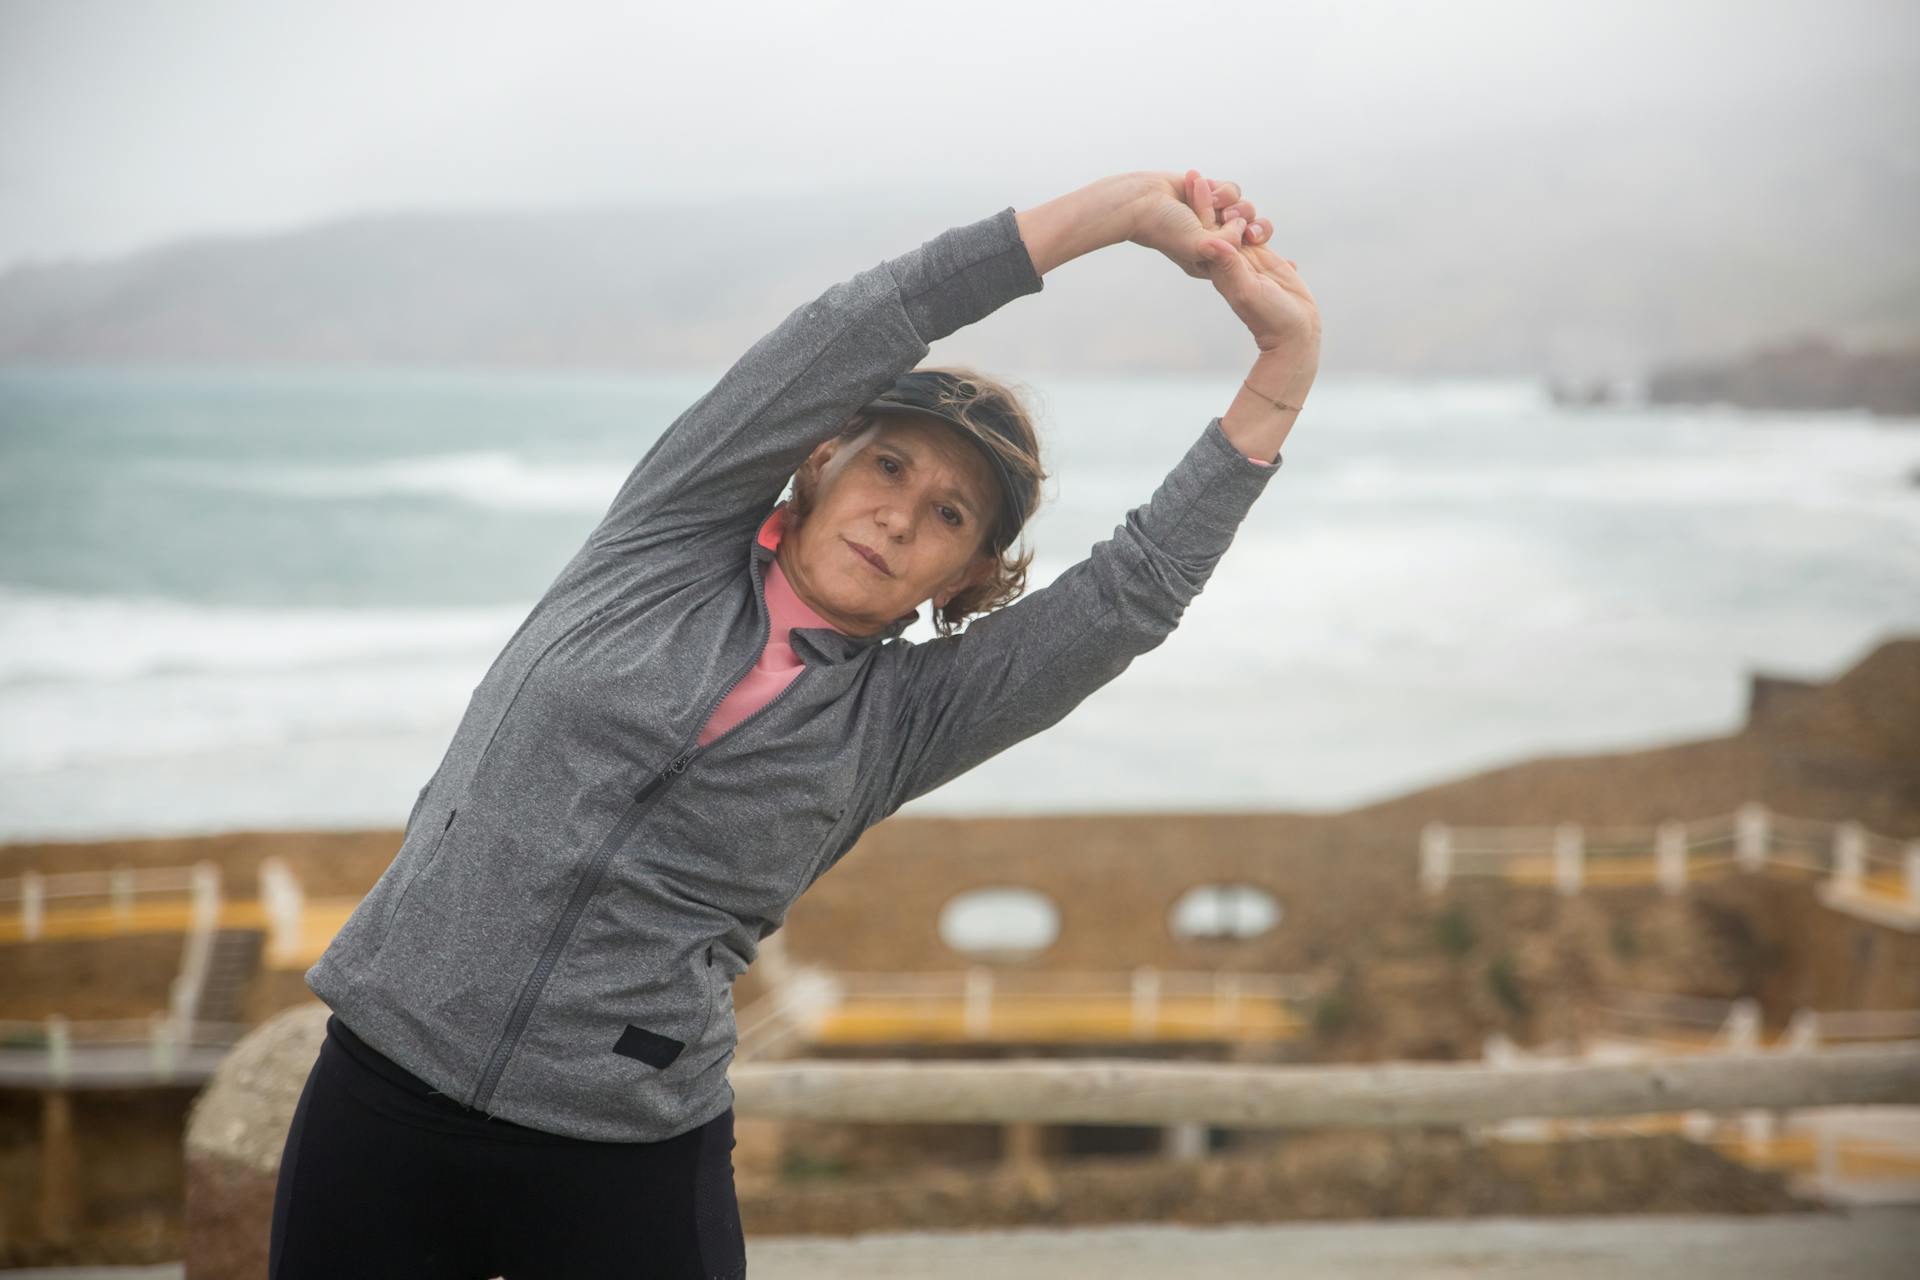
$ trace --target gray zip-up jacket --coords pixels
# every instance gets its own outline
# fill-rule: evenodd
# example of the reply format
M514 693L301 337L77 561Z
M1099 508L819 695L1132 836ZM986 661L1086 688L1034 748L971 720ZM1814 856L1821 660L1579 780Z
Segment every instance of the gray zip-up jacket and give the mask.
M1149 499L1050 585L969 623L963 633L918 644L899 638L911 618L874 637L803 627L790 636L805 669L774 699L704 748L695 742L711 712L761 655L770 629L762 578L772 554L755 536L806 455L945 336L1042 287L1010 207L859 272L793 311L671 424L622 484L606 515L527 616L479 683L445 756L415 802L398 855L305 977L309 987L370 1045L463 1104L523 1125L597 1141L661 1141L708 1121L733 1103L726 1072L737 1039L731 985L793 904L874 822L1056 721L1172 632L1277 468L1250 461L1211 419Z

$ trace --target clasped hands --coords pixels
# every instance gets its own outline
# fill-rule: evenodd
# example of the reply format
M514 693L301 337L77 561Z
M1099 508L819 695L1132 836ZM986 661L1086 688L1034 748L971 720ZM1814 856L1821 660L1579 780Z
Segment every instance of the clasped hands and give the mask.
M1249 330L1261 352L1285 352L1317 355L1321 323L1316 302L1291 259L1280 256L1267 245L1274 231L1270 219L1258 217L1253 204L1232 181L1212 182L1191 168L1183 173L1147 171L1126 175L1125 181L1138 184L1128 240L1161 252L1191 277L1208 279Z

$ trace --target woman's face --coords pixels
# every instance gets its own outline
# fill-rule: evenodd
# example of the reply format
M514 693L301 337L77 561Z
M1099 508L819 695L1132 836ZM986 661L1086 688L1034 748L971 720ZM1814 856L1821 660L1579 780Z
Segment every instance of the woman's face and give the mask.
M983 549L997 500L990 463L951 428L937 421L889 416L855 438L822 442L807 462L820 467L809 515L783 535L778 554L780 566L801 600L850 635L875 635L928 600L940 608L955 594L992 576L997 560Z

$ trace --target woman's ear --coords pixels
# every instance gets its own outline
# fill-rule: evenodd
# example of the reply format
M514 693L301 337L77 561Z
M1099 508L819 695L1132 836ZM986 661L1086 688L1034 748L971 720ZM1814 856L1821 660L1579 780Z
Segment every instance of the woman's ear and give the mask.
M827 462L833 457L839 446L838 437L819 442L809 454L803 464L817 476L822 472Z
M955 596L991 580L998 567L998 558L983 552L972 557L967 566L948 586L933 597L933 602L937 608L943 608Z

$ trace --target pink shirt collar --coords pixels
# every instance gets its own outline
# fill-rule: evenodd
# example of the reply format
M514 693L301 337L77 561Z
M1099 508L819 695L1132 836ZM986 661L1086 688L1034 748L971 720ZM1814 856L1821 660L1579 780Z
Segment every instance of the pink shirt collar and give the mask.
M789 634L793 628L824 628L847 634L815 611L800 598L785 575L776 558L768 562L764 576L766 601L771 621L769 648L780 650L776 655L790 664L795 661L789 642ZM763 523L758 535L759 543L772 551L777 551L785 531L786 506L782 503Z
M788 631L794 628L826 628L843 635L849 635L818 614L796 594L775 557L769 559L764 578L773 634L770 641L786 645ZM757 543L771 552L777 552L786 530L788 506L783 500L764 521L757 535ZM916 609L896 621L910 624L918 620L920 612Z

